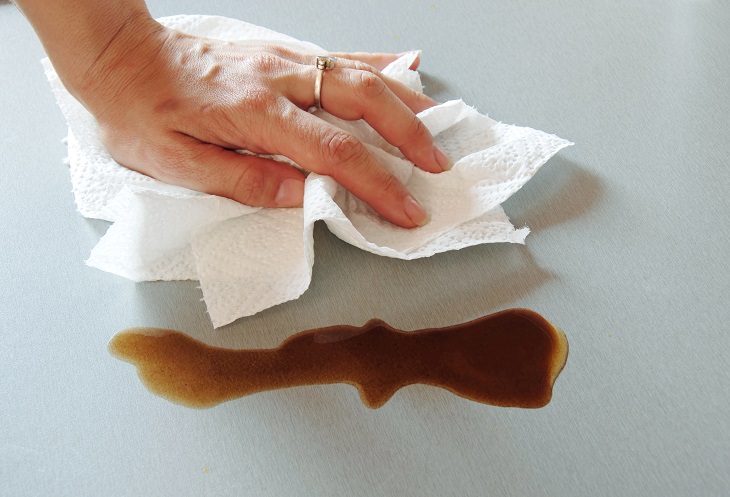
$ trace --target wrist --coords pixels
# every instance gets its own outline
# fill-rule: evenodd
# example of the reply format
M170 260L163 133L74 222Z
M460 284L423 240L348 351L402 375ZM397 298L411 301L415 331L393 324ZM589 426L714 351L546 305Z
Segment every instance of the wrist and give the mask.
M148 59L158 53L168 34L168 30L153 19L145 12L135 12L126 18L103 44L97 45L93 59L89 57L83 65L78 65L61 76L68 90L94 114L100 113L107 102L113 99L118 91L135 79L141 68L150 63Z
M145 39L164 28L152 19L143 0L37 0L15 0L16 4L32 24L57 72L67 89L86 105L105 78L105 71L113 66L115 60L121 60L121 54L130 52Z

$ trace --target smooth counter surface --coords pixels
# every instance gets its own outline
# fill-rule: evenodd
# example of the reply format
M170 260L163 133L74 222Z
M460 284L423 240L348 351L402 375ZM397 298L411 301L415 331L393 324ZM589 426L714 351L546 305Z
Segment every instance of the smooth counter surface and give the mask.
M150 0L154 16L199 13L237 17L336 50L401 51L423 49L421 72L428 93L440 100L460 98L496 119L552 132L577 143L553 159L504 206L515 224L533 229L525 245L480 246L410 262L377 257L340 242L321 225L315 231L316 259L311 287L301 298L213 331L195 282L135 283L86 267L83 262L107 225L76 214L64 160L66 127L41 70L42 48L28 24L11 4L0 3L0 292L0 496L226 496L341 495L458 496L721 496L730 493L729 261L730 113L730 8L722 1L684 0L660 1L374 2L269 2ZM364 407L352 385L321 385L262 393L201 410L179 406L148 392L131 366L110 356L106 347L113 334L129 326L179 329L208 344L233 348L272 348L299 331L338 324L361 326L376 317L403 331L452 325L515 306L536 310L565 332L570 345L569 358L547 406L536 410L486 406L425 385L406 386L377 411Z

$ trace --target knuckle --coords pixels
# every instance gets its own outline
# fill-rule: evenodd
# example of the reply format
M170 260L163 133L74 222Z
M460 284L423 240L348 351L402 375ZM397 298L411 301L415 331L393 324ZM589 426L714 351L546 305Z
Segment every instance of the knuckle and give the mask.
M431 140L431 133L422 121L414 114L413 114L410 127L410 135L418 140Z
M357 81L356 86L357 91L362 98L375 98L380 96L385 92L387 87L382 79L377 75L371 72L365 71L359 71L359 81Z
M155 178L168 183L184 186L197 185L201 183L204 179L200 170L194 166L200 155L200 151L190 150L169 145L164 145L156 153L156 160L149 161L150 167L150 175Z
M396 196L401 194L403 187L399 180L392 174L388 172L384 171L380 180L380 186L383 196L387 197L392 196Z
M244 110L250 114L253 113L254 115L267 114L276 101L276 97L267 90L263 88L248 88L241 91L240 100L235 106L240 110Z
M325 135L322 144L322 152L329 162L336 164L347 163L358 164L364 159L367 152L365 148L355 137L344 131L334 131Z
M355 69L361 71L369 72L374 74L378 74L378 72L376 68L371 65L359 60L353 60L352 63Z
M266 51L272 55L280 59L291 59L295 57L295 53L291 49L284 47L280 45L270 45L266 47Z
M258 205L262 203L264 193L266 184L264 173L261 169L253 167L241 167L233 181L230 197L241 203L249 205Z
M258 52L253 54L248 58L247 63L252 70L265 73L277 71L282 67L283 59L276 53L268 51L266 52Z

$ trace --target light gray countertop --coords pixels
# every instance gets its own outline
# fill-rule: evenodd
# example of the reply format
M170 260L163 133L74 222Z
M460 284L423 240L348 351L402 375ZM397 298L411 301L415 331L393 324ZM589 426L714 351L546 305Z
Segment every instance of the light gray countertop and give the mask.
M551 160L504 208L515 224L533 229L525 245L480 246L410 262L376 257L341 242L319 225L315 231L316 260L311 288L300 298L213 331L195 282L134 283L83 265L107 225L76 214L65 165L65 125L41 70L42 49L28 24L12 5L0 2L0 232L0 496L384 495L489 496L717 496L730 494L729 250L730 132L730 9L724 0L594 1L329 2L312 0L293 9L290 2L151 0L152 14L204 13L241 18L335 50L399 51L423 48L422 70L426 91L439 100L461 98L493 118L554 133L577 143ZM408 386L377 411L364 407L351 385L315 386L259 394L200 411L179 406L147 392L129 365L110 357L105 347L115 332L134 325L180 329L209 343L233 347L272 347L297 331L339 323L361 325L374 316L406 330L454 324L510 307L534 308L566 332L571 353L548 406L538 410L505 409L477 404L429 386Z

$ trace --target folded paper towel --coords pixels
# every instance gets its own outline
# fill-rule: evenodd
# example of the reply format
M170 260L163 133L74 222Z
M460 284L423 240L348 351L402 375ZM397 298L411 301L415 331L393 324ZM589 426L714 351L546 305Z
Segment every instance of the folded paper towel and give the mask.
M55 96L68 122L68 144L71 179L77 206L82 215L114 222L87 260L89 265L136 281L198 279L213 324L215 328L300 296L310 285L314 258L313 225L319 219L340 239L374 254L404 259L427 257L437 253L489 242L523 243L529 229L515 229L499 205L525 184L549 158L571 142L538 130L502 124L482 115L460 101L451 101L426 110L418 115L454 163L452 170L434 175L417 168L362 121L346 122L319 110L316 115L358 136L385 167L389 168L422 203L431 216L429 224L411 231L391 225L329 177L311 174L306 178L304 201L302 209L267 209L245 206L230 200L168 185L118 165L103 147L94 118L64 89L47 58L43 62ZM195 35L237 42L274 41L314 54L326 52L319 47L242 21L213 16L178 16L159 19L165 25ZM403 56L382 71L421 92L419 73L408 69L417 54L413 52Z

